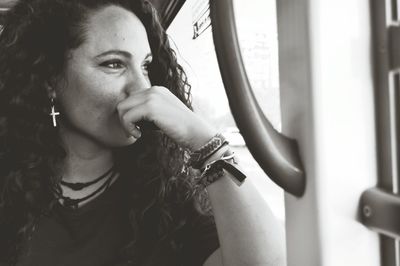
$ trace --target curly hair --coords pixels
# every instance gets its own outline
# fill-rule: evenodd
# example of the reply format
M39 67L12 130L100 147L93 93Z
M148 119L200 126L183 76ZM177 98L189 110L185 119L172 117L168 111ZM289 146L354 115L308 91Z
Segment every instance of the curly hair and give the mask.
M178 64L175 53L170 47L167 34L161 25L155 10L147 0L26 0L18 2L7 14L0 37L0 236L0 257L8 258L11 263L15 263L21 251L22 243L30 237L39 219L50 212L57 201L53 190L59 190L61 177L56 174L66 153L61 143L58 130L48 122L50 105L45 85L59 76L65 67L70 50L80 46L85 40L85 24L90 13L110 5L118 5L134 13L141 21L145 27L153 57L149 73L152 85L165 86L188 107L192 110L190 88L183 68ZM133 230L132 242L122 249L127 259L142 263L156 247L178 252L181 246L176 236L186 222L184 212L187 207L194 205L199 212L211 214L211 208L205 191L197 191L195 183L196 171L187 166L187 150L159 131L146 131L138 141L132 145L115 150L115 162L122 175L129 175L133 170L141 172L142 178L132 185L131 205L128 217Z

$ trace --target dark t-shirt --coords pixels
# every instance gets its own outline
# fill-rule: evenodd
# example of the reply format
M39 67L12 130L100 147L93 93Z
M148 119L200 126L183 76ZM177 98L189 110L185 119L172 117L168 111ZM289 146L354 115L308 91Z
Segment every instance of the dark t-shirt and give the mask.
M123 196L124 186L123 178L121 176L110 188L101 195L78 209L73 210L57 205L50 216L41 218L31 238L26 244L17 265L22 266L101 266L124 265L134 265L136 264L121 263L120 249L131 241L132 233L128 218L127 206ZM219 243L213 217L201 215L193 209L188 214L188 222L183 229L184 234L183 241L183 252L167 254L160 265L176 265L191 266L202 265L211 253L219 247Z

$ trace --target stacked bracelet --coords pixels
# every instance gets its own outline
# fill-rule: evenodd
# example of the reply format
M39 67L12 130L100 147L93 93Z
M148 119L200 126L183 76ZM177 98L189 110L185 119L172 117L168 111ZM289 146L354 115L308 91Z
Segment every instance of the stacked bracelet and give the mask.
M219 179L224 175L224 171L222 167L218 167L218 169L214 169L212 173L202 174L197 184L198 184L201 189L203 189L207 187L209 185L213 183Z
M222 134L218 133L199 149L191 153L190 152L190 157L188 163L188 165L196 169L200 169L204 162L224 146L229 143Z
M233 152L228 149L219 159L213 161L208 163L205 167L201 169L202 172L197 184L202 188L206 187L220 178L224 175L224 169L228 172L233 175L233 180L236 184L240 186L244 182L246 175L244 174L237 168L236 163L234 156L234 152Z
M244 181L246 177L237 167L237 164L234 157L234 153L229 149L224 152L221 157L211 162L207 162L208 159L219 151L223 147L229 143L222 134L218 133L199 149L191 153L188 161L188 165L196 169L201 170L201 174L199 178L197 183L201 189L206 187L220 178L224 175L224 170L228 171L233 176L233 180L237 185L241 185ZM205 167L201 167L206 163Z

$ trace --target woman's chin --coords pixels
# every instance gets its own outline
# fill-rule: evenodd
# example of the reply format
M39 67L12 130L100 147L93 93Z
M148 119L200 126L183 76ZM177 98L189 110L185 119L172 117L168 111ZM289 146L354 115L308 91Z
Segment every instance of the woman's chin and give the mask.
M121 147L130 145L136 142L138 139L132 136L128 136L130 137L119 138L117 142L116 140L117 144L116 142L113 146L117 147Z
M118 129L118 132L113 132L112 136L110 136L103 142L109 147L114 147L114 148L127 146L132 144L136 142L138 139L133 136L127 136L125 132L121 130L120 132Z

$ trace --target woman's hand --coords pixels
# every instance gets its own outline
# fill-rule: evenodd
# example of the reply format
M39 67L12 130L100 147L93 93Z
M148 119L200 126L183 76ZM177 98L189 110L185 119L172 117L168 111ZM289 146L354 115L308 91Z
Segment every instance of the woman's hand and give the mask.
M153 86L148 89L130 93L129 96L118 104L117 108L122 125L128 133L137 138L140 137L141 132L136 127L136 123L142 120L150 121L157 125L164 133L182 145L194 150L198 149L217 133L215 129L188 108L172 93L167 88L160 86Z

